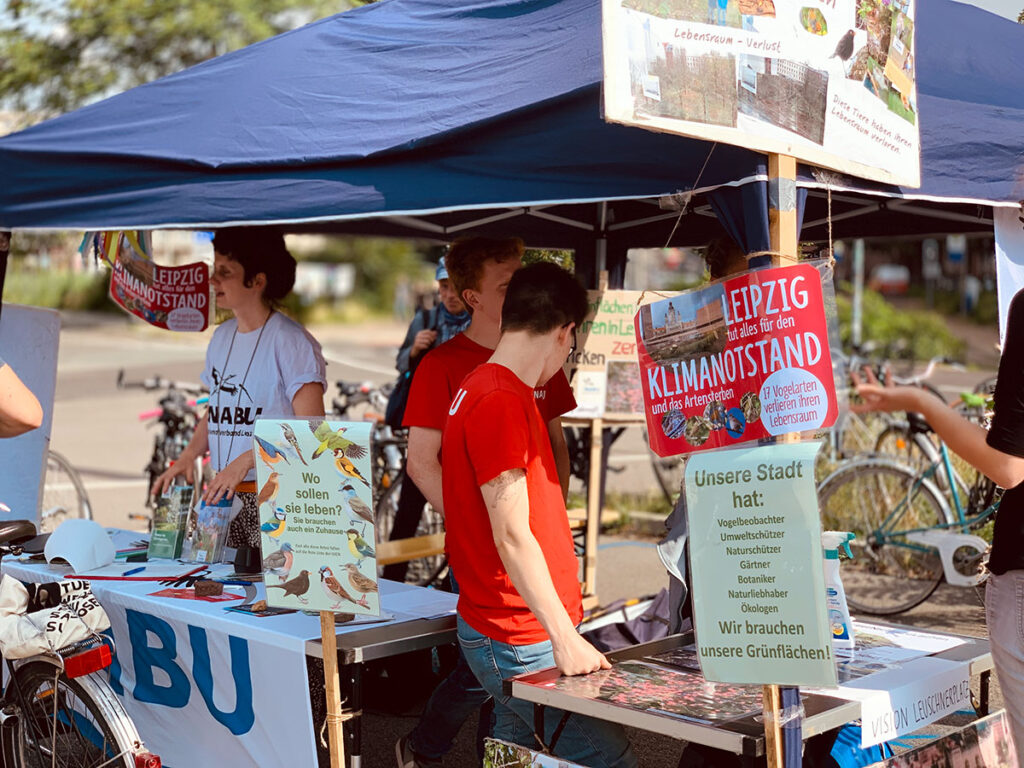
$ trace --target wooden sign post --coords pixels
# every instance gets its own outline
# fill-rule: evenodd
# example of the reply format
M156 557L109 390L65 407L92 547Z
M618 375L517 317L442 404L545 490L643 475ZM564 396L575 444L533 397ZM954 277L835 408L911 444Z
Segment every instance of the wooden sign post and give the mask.
M345 768L343 723L344 718L342 713L337 653L337 642L334 613L329 611L320 611L326 702L326 724L331 768Z
M770 250L777 254L773 259L773 266L785 266L798 262L798 242L796 177L797 163L796 158L788 155L770 154L768 188ZM763 709L766 743L766 757L768 768L784 768L784 754L780 720L780 690L778 685L765 685L763 691ZM790 436L786 441L795 440L795 436Z

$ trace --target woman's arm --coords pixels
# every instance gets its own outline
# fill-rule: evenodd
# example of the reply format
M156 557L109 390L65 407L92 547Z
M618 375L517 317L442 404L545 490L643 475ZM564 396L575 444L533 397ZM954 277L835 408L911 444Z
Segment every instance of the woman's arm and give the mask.
M162 495L178 476L184 475L186 480L190 484L194 482L193 466L196 458L205 455L208 449L208 410L199 420L190 442L171 466L156 478L150 492L154 496Z
M324 399L324 386L319 382L308 382L300 387L292 399L292 409L295 416L300 417L314 416L325 417Z
M43 416L41 405L33 393L28 389L9 365L5 363L0 363L0 437L14 437L37 428L42 424Z

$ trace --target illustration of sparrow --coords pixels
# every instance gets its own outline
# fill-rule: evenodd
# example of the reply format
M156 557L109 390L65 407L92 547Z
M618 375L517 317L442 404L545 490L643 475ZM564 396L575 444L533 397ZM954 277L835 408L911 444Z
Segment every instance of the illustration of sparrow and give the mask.
M280 475L276 472L271 472L267 481L261 489L258 498L258 505L261 506L265 503L269 503L272 505L276 498L280 487L278 479Z
M375 556L375 551L362 537L355 529L348 529L346 532L349 542L349 549L356 558L359 563L366 558Z
M290 425L281 422L279 425L281 427L283 436L287 443L291 445L299 459L305 465L309 466L303 457L295 434Z
M360 480L369 488L369 484L354 465L350 459L342 452L336 450L335 455L335 467L343 477L347 477Z
M278 576L282 582L286 581L289 575L293 562L293 553L291 545L287 542L283 542L278 551L271 553L263 560L263 568L264 572L271 572Z
M274 516L262 524L260 528L261 532L273 538L279 538L284 531L286 526L286 514L284 510L277 506L274 513Z
M377 582L361 573L356 565L352 563L348 563L344 565L349 575L349 581L352 587L359 592L364 593L378 593L378 586Z
M338 489L343 493L352 512L361 518L372 524L374 523L374 518L372 510L369 507L357 494L355 489L351 483L345 482Z
M346 427L341 427L336 431L332 431L329 425L321 419L308 419L309 429L320 443L312 455L313 460L317 458L327 450L333 450L337 456L337 452L343 452L351 458L359 459L366 455L365 447L343 437Z
M302 604L307 604L308 600L303 597L308 591L310 586L309 574L311 573L307 570L303 569L297 577L280 585L266 585L266 589L275 588L279 588L283 590L285 595L294 595Z
M257 452L261 459L266 464L268 468L272 468L272 465L282 460L287 464L289 463L286 455L282 449L270 442L258 436L253 436L256 442Z
M361 596L358 601L351 597L334 576L332 569L327 566L322 566L319 570L321 579L322 587L326 595L336 601L332 608L339 608L343 599L367 609L368 605L365 596Z

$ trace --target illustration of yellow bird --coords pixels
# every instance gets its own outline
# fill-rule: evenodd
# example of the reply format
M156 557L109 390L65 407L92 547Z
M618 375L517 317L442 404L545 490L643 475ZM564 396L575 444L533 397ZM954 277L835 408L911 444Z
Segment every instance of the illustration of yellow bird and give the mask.
M312 455L312 459L316 459L327 450L335 451L336 456L338 452L343 452L349 457L357 459L363 458L366 454L366 447L342 437L347 428L341 427L336 431L332 431L330 425L321 419L308 419L309 429L320 443Z
M369 488L370 485L357 469L349 458L343 452L335 451L335 465L337 470L345 477L357 479Z
M368 557L375 557L375 550L369 545L355 529L348 529L346 532L349 542L349 549L359 562Z
M273 538L279 538L286 528L286 514L284 510L279 507L275 508L274 516L261 525L261 532Z

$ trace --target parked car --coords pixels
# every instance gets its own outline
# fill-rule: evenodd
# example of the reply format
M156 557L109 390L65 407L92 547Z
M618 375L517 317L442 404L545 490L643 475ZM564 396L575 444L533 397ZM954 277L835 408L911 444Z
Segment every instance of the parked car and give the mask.
M868 287L883 294L902 295L907 293L910 282L910 271L908 267L898 264L882 264L872 268L868 282Z

